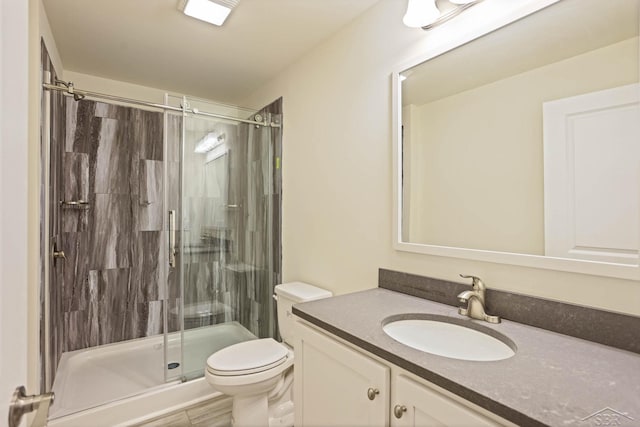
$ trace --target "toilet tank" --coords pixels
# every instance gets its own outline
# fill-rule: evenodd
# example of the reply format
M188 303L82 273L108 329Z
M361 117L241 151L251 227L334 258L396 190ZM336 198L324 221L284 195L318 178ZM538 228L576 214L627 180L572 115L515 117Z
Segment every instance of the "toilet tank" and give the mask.
M291 282L278 285L275 288L275 294L277 297L277 310L279 329L283 341L293 347L293 339L294 321L292 313L292 308L293 304L311 301L326 298L333 295L330 291L302 282Z

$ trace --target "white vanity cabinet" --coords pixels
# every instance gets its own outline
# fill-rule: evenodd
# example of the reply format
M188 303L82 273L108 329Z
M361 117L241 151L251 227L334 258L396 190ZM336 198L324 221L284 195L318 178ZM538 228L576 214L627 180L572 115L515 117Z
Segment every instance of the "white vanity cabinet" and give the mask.
M329 333L320 330L300 319L296 324L295 363L294 371L295 425L299 427L338 426L381 426L402 427L453 426L460 427L511 426L515 425L398 367L358 348Z
M294 370L295 427L335 426L388 426L390 390L390 368L312 328L296 322L296 334Z

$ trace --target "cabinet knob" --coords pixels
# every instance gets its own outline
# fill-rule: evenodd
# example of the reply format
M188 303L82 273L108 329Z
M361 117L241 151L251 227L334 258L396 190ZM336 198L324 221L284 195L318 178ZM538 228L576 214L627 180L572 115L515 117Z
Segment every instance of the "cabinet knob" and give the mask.
M370 399L368 400L373 400L377 397L375 396L380 394L380 392L378 389L370 388L367 391L367 397Z
M407 410L407 407L403 405L395 405L393 412L394 412L394 416L398 419L400 419Z

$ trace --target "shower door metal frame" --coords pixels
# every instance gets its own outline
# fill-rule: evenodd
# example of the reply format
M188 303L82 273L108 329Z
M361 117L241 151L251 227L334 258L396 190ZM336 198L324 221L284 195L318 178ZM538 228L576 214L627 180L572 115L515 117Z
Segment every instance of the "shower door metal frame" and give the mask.
M53 84L43 83L42 86L45 90L62 91L65 95L73 97L77 100L88 98L96 100L104 99L120 103L129 104L146 107L156 110L159 109L192 114L244 123L270 127L280 127L280 122L268 122L266 115L264 121L258 121L238 118L220 114L202 111L196 108L191 108L187 106L177 107L166 104L161 104L108 94L78 89L75 88L72 82L66 82L57 81L62 84Z

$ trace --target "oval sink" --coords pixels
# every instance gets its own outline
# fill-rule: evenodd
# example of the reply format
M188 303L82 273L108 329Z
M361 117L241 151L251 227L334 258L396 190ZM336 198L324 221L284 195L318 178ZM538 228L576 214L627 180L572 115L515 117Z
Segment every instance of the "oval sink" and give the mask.
M493 361L506 359L512 357L515 353L515 345L511 345L486 333L461 325L439 320L419 319L394 320L383 326L384 332L398 342L418 350L437 355L455 359L475 361Z

